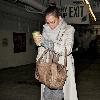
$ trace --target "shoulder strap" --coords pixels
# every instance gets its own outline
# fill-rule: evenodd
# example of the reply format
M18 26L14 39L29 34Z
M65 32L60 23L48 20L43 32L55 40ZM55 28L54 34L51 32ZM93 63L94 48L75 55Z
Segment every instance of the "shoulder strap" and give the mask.
M58 63L59 59L59 55L56 55L56 54L52 52L53 56L52 58L53 62ZM67 50L65 46L65 51L64 62L64 66L67 67Z
M38 60L37 62L39 62L43 57L49 50L50 49L46 49L42 54Z
M64 62L64 66L68 67L67 66L67 50L65 46L65 55Z

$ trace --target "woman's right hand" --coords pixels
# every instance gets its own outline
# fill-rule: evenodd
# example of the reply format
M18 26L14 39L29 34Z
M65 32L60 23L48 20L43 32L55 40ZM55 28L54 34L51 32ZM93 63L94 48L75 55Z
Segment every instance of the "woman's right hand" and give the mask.
M33 36L34 42L35 42L37 46L41 46L41 41L42 35L40 34L36 34L38 35Z

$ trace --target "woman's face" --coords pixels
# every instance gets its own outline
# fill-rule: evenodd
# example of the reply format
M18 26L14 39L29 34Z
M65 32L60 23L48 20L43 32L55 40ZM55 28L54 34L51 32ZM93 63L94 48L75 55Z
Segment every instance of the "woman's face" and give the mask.
M50 14L48 15L46 15L46 22L48 25L52 30L56 28L58 25L60 21L60 17L55 17L54 15Z

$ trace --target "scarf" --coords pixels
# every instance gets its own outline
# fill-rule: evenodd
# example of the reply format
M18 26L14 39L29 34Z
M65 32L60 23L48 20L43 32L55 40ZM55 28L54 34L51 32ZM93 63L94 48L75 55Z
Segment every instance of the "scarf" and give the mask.
M67 25L65 21L61 18L60 22L59 23L56 28L52 30L47 24L43 25L44 29L43 27L43 30L42 43L44 47L51 49L55 48L54 47L54 41L55 43L61 33L64 31Z

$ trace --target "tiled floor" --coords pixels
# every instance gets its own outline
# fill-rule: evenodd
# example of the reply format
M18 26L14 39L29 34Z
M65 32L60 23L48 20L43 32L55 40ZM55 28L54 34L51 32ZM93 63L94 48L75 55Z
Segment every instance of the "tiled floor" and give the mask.
M34 78L34 73L35 65L31 64L28 65L15 67L13 68L1 69L0 72L0 100L40 100L40 85ZM100 100L100 58L93 58L85 56L83 57L76 57L75 61L76 71L76 78L77 88L79 100Z

